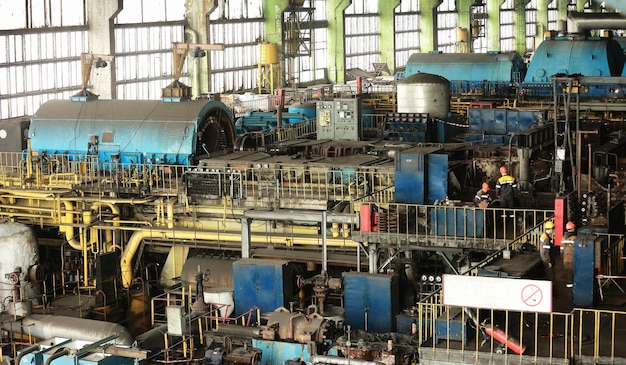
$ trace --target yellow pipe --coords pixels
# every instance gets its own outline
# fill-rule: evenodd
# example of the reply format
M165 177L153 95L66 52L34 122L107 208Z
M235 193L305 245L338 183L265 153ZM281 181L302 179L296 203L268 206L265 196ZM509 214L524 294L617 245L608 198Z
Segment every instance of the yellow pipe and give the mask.
M99 248L94 245L98 241L97 236L98 230L94 227L89 227L89 240L85 239L85 247L91 247L93 253L97 255ZM84 211L82 214L83 222L86 226L90 226L93 222L93 218L92 211Z
M74 207L70 201L63 201L65 207L66 213L65 215L61 216L61 221L62 225L59 227L61 232L65 233L66 240L71 247L77 250L82 250L83 248L80 242L75 239L74 234L74 226L73 228L74 220Z
M174 227L174 205L177 201L176 197L169 199L167 206L167 228L169 229L173 229Z
M178 229L174 230L141 229L132 234L121 257L121 267L122 285L127 289L132 281L132 261L139 246L144 239L149 238L188 240L210 241L231 242L241 242L241 232L234 232L226 233ZM276 242L296 239L296 243L300 245L320 245L320 237L294 237L290 235L277 235L269 238ZM336 242L329 240L328 246L356 247L356 243L352 241L348 241L341 239ZM259 243L266 244L268 236L258 234L251 237L251 243Z
M115 204L110 202L105 202L99 201L93 203L91 207L92 211L98 212L101 206L104 205L108 206L111 210L113 217L113 227L120 227L120 214L119 210ZM112 252L115 248L115 244L113 240L112 232L108 229L105 234L106 234L106 238L107 242L106 252Z

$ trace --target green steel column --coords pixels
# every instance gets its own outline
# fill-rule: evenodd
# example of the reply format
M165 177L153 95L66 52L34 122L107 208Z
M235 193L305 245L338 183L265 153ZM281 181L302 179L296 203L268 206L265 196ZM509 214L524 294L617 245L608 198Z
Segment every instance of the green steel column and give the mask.
M105 0L107 1L90 2L86 3L89 21L88 38L91 53L99 55L114 55L115 51L114 20L122 9L122 2L115 0ZM117 84L114 59L109 66L91 74L91 91L96 94L102 99L117 99L116 88Z
M437 26L436 15L436 9L442 2L442 0L420 0L420 10L421 14L420 23L420 48L422 52L429 52L436 49L436 30Z
M331 82L340 84L345 82L345 51L344 38L345 34L344 23L344 18L343 14L345 9L351 4L351 0L328 0L327 5L328 33L328 56L329 78Z
M394 70L395 60L395 8L400 4L400 0L379 0L378 5L380 28L380 62L385 62L389 66L390 70Z
M487 51L500 51L500 8L504 1L505 0L487 0L487 33L489 36L487 42Z
M514 29L515 45L514 50L523 55L526 51L526 23L525 12L527 4L530 3L530 0L526 0L522 1L516 1L514 5Z
M185 28L185 36L186 42L191 43L205 44L208 43L207 24L207 19L209 14L217 9L217 0L198 1L190 0L186 0L186 15L187 25ZM207 51L207 57L196 59L187 56L187 67L189 71L190 81L190 86L192 89L192 97L196 97L203 93L211 91L211 87L209 84L209 62L212 51Z
M264 22L264 26L265 30L264 35L264 41L276 44L280 67L274 71L278 74L278 81L279 85L273 85L278 88L285 84L285 72L281 71L286 69L284 62L283 35L282 25L283 13L288 8L289 0L267 0L262 2L263 6Z
M463 52L471 52L471 38L470 31L471 27L470 25L471 21L470 16L470 8L474 1L475 0L457 0L457 4L456 6L458 15L457 16L457 27L462 28L466 35L468 41ZM458 32L457 35L457 43L461 41L458 38ZM456 51L459 52L459 50Z
M537 36L535 44L536 49L544 39L545 33L548 29L548 5L552 0L537 0Z
M567 9L569 1L570 0L557 0L557 20L561 20L566 21L567 19Z

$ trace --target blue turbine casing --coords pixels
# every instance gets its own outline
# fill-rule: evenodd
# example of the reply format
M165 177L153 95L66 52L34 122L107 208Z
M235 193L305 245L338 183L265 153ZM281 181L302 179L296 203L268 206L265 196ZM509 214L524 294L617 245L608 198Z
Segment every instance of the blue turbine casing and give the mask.
M99 100L85 102L76 102L61 100L55 100L44 103L32 118L29 133L31 149L38 151L39 155L63 154L74 155L97 156L100 162L180 164L187 165L193 162L193 156L208 152L214 152L223 148L223 143L232 147L234 139L233 113L223 103L216 101L187 101L179 103L165 103L161 101ZM224 133L225 141L218 137L218 133Z
M545 40L538 47L533 56L524 80L525 83L552 83L551 76L557 74L565 74L569 75L578 74L585 76L620 76L624 63L624 54L618 42L612 39L603 38L601 39L575 40L563 39Z
M509 87L513 81L522 81L526 72L526 67L519 53L515 52L500 53L492 52L488 53L462 53L456 54L434 53L416 53L411 55L406 65L403 77L422 72L441 76L450 81L451 92L455 93L462 92L470 92L472 89L490 87L488 88Z

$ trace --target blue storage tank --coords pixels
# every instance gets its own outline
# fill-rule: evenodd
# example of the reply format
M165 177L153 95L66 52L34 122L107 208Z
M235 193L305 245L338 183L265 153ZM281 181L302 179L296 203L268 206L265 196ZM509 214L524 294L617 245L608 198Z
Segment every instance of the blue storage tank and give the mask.
M599 77L620 76L624 67L625 56L619 43L613 39L607 38L589 38L585 39L551 39L543 41L537 48L530 63L523 84L552 84L551 76L556 74L592 76Z
M469 92L477 88L497 88L508 87L514 83L523 81L526 70L526 66L518 52L498 53L500 52L447 54L434 52L432 53L418 53L411 55L406 65L404 73L396 77L406 77L419 72L428 73L441 76L450 81L451 92L455 93L462 92Z
M90 156L97 156L100 162L181 164L186 165L195 163L194 157L204 154L232 148L234 141L233 115L226 105L218 101L199 100L176 103L167 103L162 101L98 100L83 102L59 100L45 102L32 118L29 133L31 148L38 151L40 155L51 154L66 154Z
M344 274L344 295L345 323L355 329L359 329L377 333L382 333L395 331L395 317L400 313L399 302L399 291L396 276L381 274L374 274L354 272L349 272Z
M235 313L238 316L248 311L252 308L257 307L260 309L261 313L274 311L276 308L283 307L289 308L289 301L293 298L294 292L295 274L293 269L288 262L280 260L241 259L233 263L233 273Z

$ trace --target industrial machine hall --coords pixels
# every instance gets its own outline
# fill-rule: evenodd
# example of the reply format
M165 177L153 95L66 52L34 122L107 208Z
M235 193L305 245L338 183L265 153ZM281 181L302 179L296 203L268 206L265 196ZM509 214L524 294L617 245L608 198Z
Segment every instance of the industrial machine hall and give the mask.
M615 0L0 0L0 211L0 364L13 365L415 365L626 365L626 1Z

